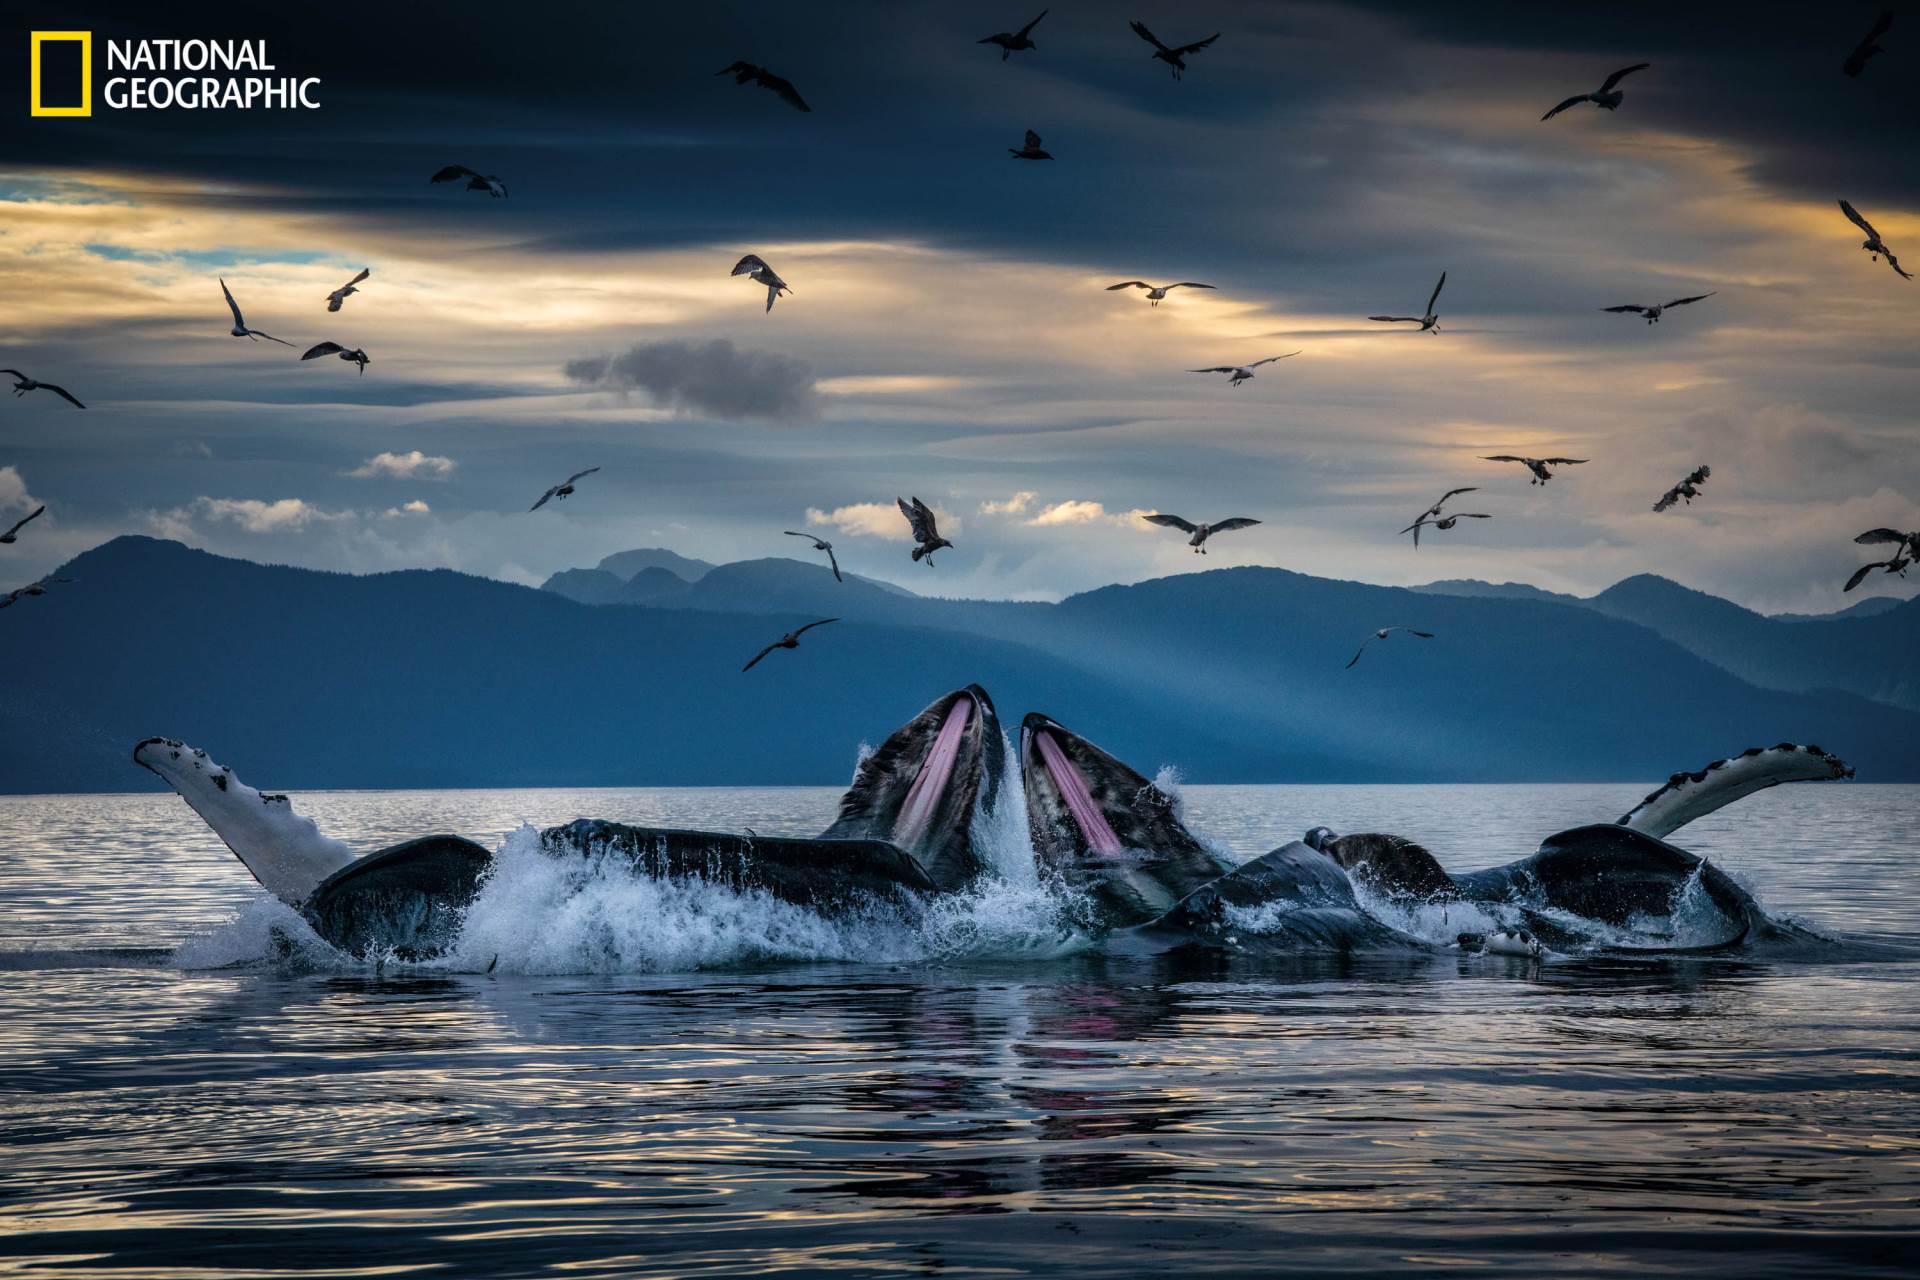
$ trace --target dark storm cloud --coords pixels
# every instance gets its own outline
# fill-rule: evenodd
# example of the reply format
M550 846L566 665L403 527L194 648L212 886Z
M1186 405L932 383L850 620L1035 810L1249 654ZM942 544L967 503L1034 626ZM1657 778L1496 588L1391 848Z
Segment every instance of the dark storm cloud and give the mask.
M567 378L590 387L643 392L660 406L695 415L725 419L787 421L818 418L822 401L810 365L783 354L739 350L730 340L718 339L703 343L670 340L637 345L617 356L576 359L565 364Z

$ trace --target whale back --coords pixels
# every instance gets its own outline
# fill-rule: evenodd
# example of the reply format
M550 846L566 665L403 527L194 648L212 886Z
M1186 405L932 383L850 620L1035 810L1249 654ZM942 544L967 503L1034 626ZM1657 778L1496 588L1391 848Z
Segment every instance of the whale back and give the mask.
M1357 881L1391 899L1403 901L1440 902L1456 900L1461 895L1453 879L1426 848L1402 837L1377 833L1357 833L1333 839L1322 846L1322 851Z
M1300 842L1291 842L1220 876L1186 896L1163 916L1133 931L1122 947L1197 945L1266 953L1299 951L1340 952L1364 949L1427 949L1428 945L1369 916L1356 901L1349 876L1331 857Z

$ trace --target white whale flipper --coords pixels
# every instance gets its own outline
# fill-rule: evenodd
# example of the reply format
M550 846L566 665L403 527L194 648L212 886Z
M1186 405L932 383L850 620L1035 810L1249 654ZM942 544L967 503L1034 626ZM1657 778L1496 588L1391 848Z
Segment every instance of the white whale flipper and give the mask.
M1771 748L1752 748L1738 756L1716 761L1693 773L1679 773L1618 820L1619 824L1661 839L1681 827L1751 793L1788 782L1828 780L1852 777L1855 771L1842 760L1816 746L1783 743Z
M324 879L357 859L352 848L322 833L312 819L296 814L286 795L263 794L239 781L230 770L212 761L206 752L172 739L151 738L135 746L134 760L165 780L214 830L263 887L290 905L299 906Z

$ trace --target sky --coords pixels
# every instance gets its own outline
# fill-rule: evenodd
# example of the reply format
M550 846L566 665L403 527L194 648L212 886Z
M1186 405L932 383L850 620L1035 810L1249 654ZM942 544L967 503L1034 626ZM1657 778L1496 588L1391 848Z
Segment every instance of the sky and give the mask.
M784 529L828 536L848 569L935 595L1036 600L1198 568L1259 564L1389 585L1471 577L1587 594L1646 571L1768 611L1817 611L1920 585L1882 576L1843 598L1863 528L1920 528L1920 286L1869 260L1835 202L1849 198L1920 271L1920 14L1898 23L1859 80L1838 71L1879 5L1057 4L1010 61L978 39L1025 24L1038 3L714 3L697 6L571 5L408 4L365 23L233 5L16 6L0 67L17 118L0 141L0 362L78 393L84 413L42 391L0 403L0 518L52 508L0 556L0 585L26 582L109 537L140 532L255 560L355 572L440 566L528 584L627 548L661 545L711 562L806 552ZM98 112L90 119L29 118L22 106L28 30L84 30L106 38L264 38L281 73L321 77L319 111ZM368 370L228 335L222 276L255 326L293 342L365 347ZM915 565L896 495L932 504L955 548ZM1211 542L1204 560L1140 513L1264 522ZM1412 543L1397 532L1444 490L1466 485L1456 509L1492 514ZM1126 25L1137 17L1171 44L1222 33L1177 82ZM1620 111L1545 109L1639 60ZM812 112L713 73L740 58L792 79ZM726 273L753 251L793 285L769 314L760 287ZM1590 458L1539 487L1488 453ZM1652 501L1701 462L1714 472L1696 503L1655 515ZM447 163L502 177L506 200L426 180ZM1653 326L1599 308L1714 292ZM1444 269L1437 336L1364 318L1417 312ZM1131 279L1208 281L1159 305L1104 286ZM1187 370L1299 351L1242 386ZM526 510L549 484L598 465L568 501ZM365 266L373 275L336 315L325 296ZM1028 127L1042 134L1051 163L1011 159Z

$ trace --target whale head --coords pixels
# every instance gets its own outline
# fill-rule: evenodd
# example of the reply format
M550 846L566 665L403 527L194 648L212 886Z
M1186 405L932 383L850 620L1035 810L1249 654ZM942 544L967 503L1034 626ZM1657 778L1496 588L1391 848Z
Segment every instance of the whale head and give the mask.
M1188 894L1231 868L1207 849L1183 826L1172 798L1138 772L1045 715L1033 713L1023 720L1020 752L1031 839L1041 865L1092 903L1099 927L1124 928L1159 917Z
M913 854L939 889L957 888L974 878L986 865L973 846L973 818L982 805L990 806L996 797L1004 760L1003 736L991 699L980 685L971 685L943 696L897 730L861 762L852 785L842 798L839 816L822 838L883 840Z

